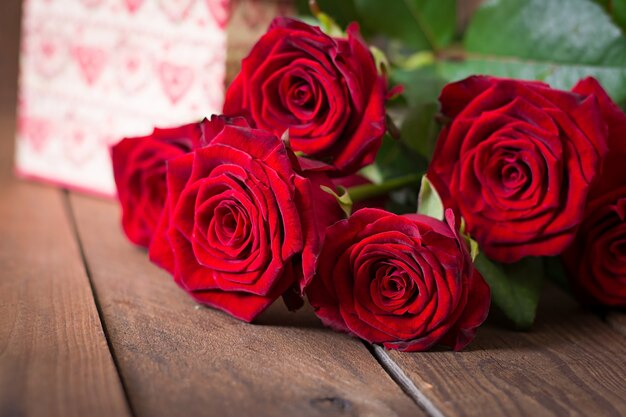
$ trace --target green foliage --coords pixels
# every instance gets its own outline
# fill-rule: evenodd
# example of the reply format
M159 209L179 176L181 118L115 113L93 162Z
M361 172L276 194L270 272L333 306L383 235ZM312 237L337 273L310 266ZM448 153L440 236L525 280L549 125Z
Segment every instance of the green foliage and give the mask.
M567 279L566 272L560 257L556 256L554 257L544 257L543 259L545 275L546 279L547 279L554 283L566 292L570 293L572 292Z
M336 186L336 190L331 189L331 188L324 185L320 185L321 189L325 192L333 196L336 200L339 205L346 216L349 217L352 211L353 203L352 199L347 189L341 186Z
M418 200L418 213L426 215L440 220L444 220L444 208L443 203L439 195L428 179L425 174L422 178Z
M365 173L369 178L375 182L383 182L395 178L413 174L424 173L428 162L424 158L407 148L401 141L393 139L387 134L383 139L382 145L377 155L375 163L375 172L370 171Z
M401 139L408 147L429 160L433 152L439 128L434 116L437 114L439 107L436 102L427 102L419 104L408 110L401 128Z
M353 0L317 0L317 4L322 12L330 16L344 29L350 22L359 20ZM305 16L310 15L309 0L296 0L296 7L299 14Z
M626 0L596 0L596 2L604 7L606 11L612 18L615 23L621 28L623 32L626 32Z
M354 0L357 11L365 26L372 31L400 41L416 50L430 49L437 50L449 44L452 40L455 31L456 15L455 0L396 0L392 1L370 0Z
M516 263L507 265L496 263L487 258L483 253L479 253L475 260L475 265L491 288L492 302L512 321L516 328L522 330L529 329L533 324L543 284L543 267L541 258L528 257Z
M626 101L626 37L601 6L589 0L489 0L473 16L464 39L463 59L459 61L439 61L438 68L441 75L448 80L457 80L473 74L489 74L506 77L541 80L556 88L569 89L579 80L587 76L595 76L617 102Z
M471 17L465 33L456 34L456 0L317 0L323 12L333 17L343 28L351 20L359 21L365 35L384 51L389 62L388 72L391 85L404 85L403 97L393 103L400 130L400 137L397 141L387 136L374 164L361 172L378 183L405 175L424 172L432 155L439 129L436 117L439 109L438 96L446 83L477 74L543 81L558 89L569 89L581 79L590 76L596 77L618 104L626 105L626 0L485 0ZM481 252L475 258L476 266L491 287L493 303L521 330L532 326L544 279L549 278L564 287L568 286L559 258L528 258L511 265L498 264L490 260ZM419 199L419 212L442 218L444 206L426 178L422 183L419 197L417 184L392 193L388 208L396 212L415 212L415 202ZM476 242L469 240L474 256L477 252Z

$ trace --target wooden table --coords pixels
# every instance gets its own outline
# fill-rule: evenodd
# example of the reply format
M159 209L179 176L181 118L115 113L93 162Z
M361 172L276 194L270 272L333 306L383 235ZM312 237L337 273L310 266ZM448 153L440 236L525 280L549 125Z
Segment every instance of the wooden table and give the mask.
M463 353L440 351L408 354L388 351L322 328L310 309L294 315L275 305L254 325L239 322L219 312L198 306L176 286L169 276L149 263L145 252L125 241L119 226L119 210L114 202L14 179L11 172L17 45L18 2L10 0L0 4L0 276L0 417L45 416L136 416L141 417L218 416L626 416L626 318L618 313L602 318L580 308L570 298L554 289L547 292L534 329L526 333L513 332L491 323L481 329L475 342Z

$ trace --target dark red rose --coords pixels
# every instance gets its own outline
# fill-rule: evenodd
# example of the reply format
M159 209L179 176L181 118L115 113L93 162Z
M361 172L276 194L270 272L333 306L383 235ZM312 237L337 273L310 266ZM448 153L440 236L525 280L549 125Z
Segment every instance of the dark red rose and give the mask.
M624 166L626 159L626 116L609 97L596 80L589 78L578 83L573 90L578 93L586 95L593 95L598 99L602 113L609 130L609 149L601 176L591 191L584 219L572 244L562 255L572 285L578 298L586 304L604 305L608 306L626 308L626 170Z
M594 96L598 101L602 117L608 128L608 144L609 150L606 156L603 166L602 173L592 188L589 195L589 199L592 200L616 189L626 185L626 167L623 165L626 160L626 116L622 110L615 104L604 90L597 80L590 77L580 81L573 89L574 92L585 96Z
M174 128L164 129L156 128L150 136L124 139L112 147L111 153L113 170L118 196L122 209L122 223L124 231L131 242L144 247L148 246L158 222L165 201L166 191L166 160L183 155L198 147L205 146L226 125L248 126L247 122L242 117L212 116L211 120L206 119L199 123L193 123Z
M564 263L576 295L583 303L626 308L626 184L621 187L590 202L585 218L573 243L563 254Z
M280 137L289 128L291 148L315 159L323 160L342 173L351 173L372 162L381 143L385 128L385 109L386 81L378 72L372 55L360 36L356 24L350 25L347 31L347 39L330 37L317 28L296 20L281 17L276 18L242 63L242 69L226 93L224 112L230 114L247 114L258 128L270 131Z
M169 161L167 171L168 196L164 211L149 251L151 260L173 274L176 282L200 302L227 312L245 321L251 321L275 300L289 289L314 274L318 254L326 227L340 218L342 212L333 197L321 190L320 183L331 184L321 173L313 179L306 178L297 173L293 166L297 161L280 139L268 132L249 128L226 126L207 146Z
M472 340L478 327L487 318L490 302L490 290L480 275L473 267L467 246L457 233L451 209L446 212L447 223L422 215L397 215L383 210L366 208L355 212L349 219L340 221L329 228L320 257L316 276L307 288L306 293L317 314L326 325L337 330L348 332L373 343L381 343L388 348L409 351L423 351L437 344L448 345L459 351Z
M148 247L162 210L166 194L165 179L166 161L189 152L198 142L201 135L201 131L198 123L193 123L176 128L168 129L155 129L150 136L124 139L112 147L111 153L113 170L118 196L122 209L122 222L123 228L129 240L138 245Z
M486 255L497 262L511 263L527 256L559 255L572 240L582 219L590 187L595 181L607 150L607 127L602 118L596 97L553 89L543 83L475 76L446 86L440 97L443 115L451 120L439 136L428 176L441 194L446 206L455 208L466 221L469 233L475 238Z

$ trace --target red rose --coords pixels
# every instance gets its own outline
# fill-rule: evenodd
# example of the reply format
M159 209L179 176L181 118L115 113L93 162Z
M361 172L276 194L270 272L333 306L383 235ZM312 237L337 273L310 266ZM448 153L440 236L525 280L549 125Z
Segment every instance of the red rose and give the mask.
M573 243L564 253L563 258L573 288L578 298L586 304L598 304L616 307L626 308L626 185L594 200L589 204L585 218Z
M596 80L589 78L578 83L573 90L583 95L594 95L598 99L603 116L609 130L609 152L606 158L602 174L590 193L589 201L584 218L574 242L562 255L572 285L579 299L587 304L598 304L616 307L626 308L626 170L623 165L626 160L626 116L609 97Z
M490 303L489 287L474 269L466 244L459 238L454 225L454 216L449 209L446 214L448 224L424 215L398 215L378 209L363 209L354 213L349 219L338 222L328 229L325 243L321 252L316 276L307 288L306 293L317 314L326 325L338 330L352 333L372 343L383 343L385 347L407 351L425 350L438 343L451 346L458 351L470 342L479 326L486 318Z
M282 141L270 133L249 128L226 126L206 147L169 161L167 171L168 196L165 208L149 251L151 260L172 273L177 283L200 302L225 311L242 320L251 321L288 289L314 273L318 253L326 226L339 219L342 213L334 198L320 189L321 176L313 180L300 176L291 165L297 160L285 147Z
M129 240L138 245L148 247L164 205L166 193L166 161L189 152L194 148L205 146L227 124L247 126L245 119L239 117L213 116L210 121L206 119L199 123L194 123L168 129L156 128L150 136L124 139L112 147L111 152L113 171L119 199L122 209L122 226Z
M111 153L113 170L118 196L122 209L122 222L123 228L129 240L137 245L148 246L162 210L166 194L165 179L166 161L174 157L182 155L190 151L199 140L201 133L198 122L171 129L155 129L150 136L124 139L112 147Z
M607 130L595 97L556 90L543 83L475 76L446 86L440 97L442 112L451 121L440 133L428 175L442 195L445 204L458 210L467 223L469 233L475 238L486 255L496 261L510 263L527 256L559 255L571 241L582 219L588 192L600 169L607 147Z
M242 63L242 69L226 93L224 112L231 114L248 114L257 127L274 133L279 137L289 128L291 148L310 157L327 162L342 173L351 173L373 162L385 131L385 108L386 80L379 75L372 55L360 37L357 24L352 24L347 31L347 39L330 37L317 28L296 20L281 17L276 18Z

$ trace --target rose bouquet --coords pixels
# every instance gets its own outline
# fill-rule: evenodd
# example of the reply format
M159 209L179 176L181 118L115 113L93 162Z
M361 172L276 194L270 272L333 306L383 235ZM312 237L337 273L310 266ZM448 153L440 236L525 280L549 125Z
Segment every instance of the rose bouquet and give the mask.
M460 64L441 50L453 41L449 26L450 3L441 1L411 11L433 25L429 30L408 30L401 5L381 7L380 2L355 1L351 7L365 24L364 31L382 47L367 45L356 22L349 23L345 32L312 1L312 19L277 18L242 62L241 71L227 90L223 113L178 128L158 129L146 137L124 139L112 148L112 160L122 213L122 225L130 241L148 249L150 259L171 274L178 285L199 302L250 322L280 297L294 311L307 299L324 325L394 349L419 352L440 344L459 350L468 344L487 317L492 301L519 329L531 326L544 276L570 287L583 303L626 308L626 170L619 165L626 155L626 116L595 78L582 76L569 91L537 80L476 74L445 84L435 68ZM373 18L376 14L397 19L397 27ZM479 10L474 20L494 12L491 6ZM438 94L437 104L428 100Z

